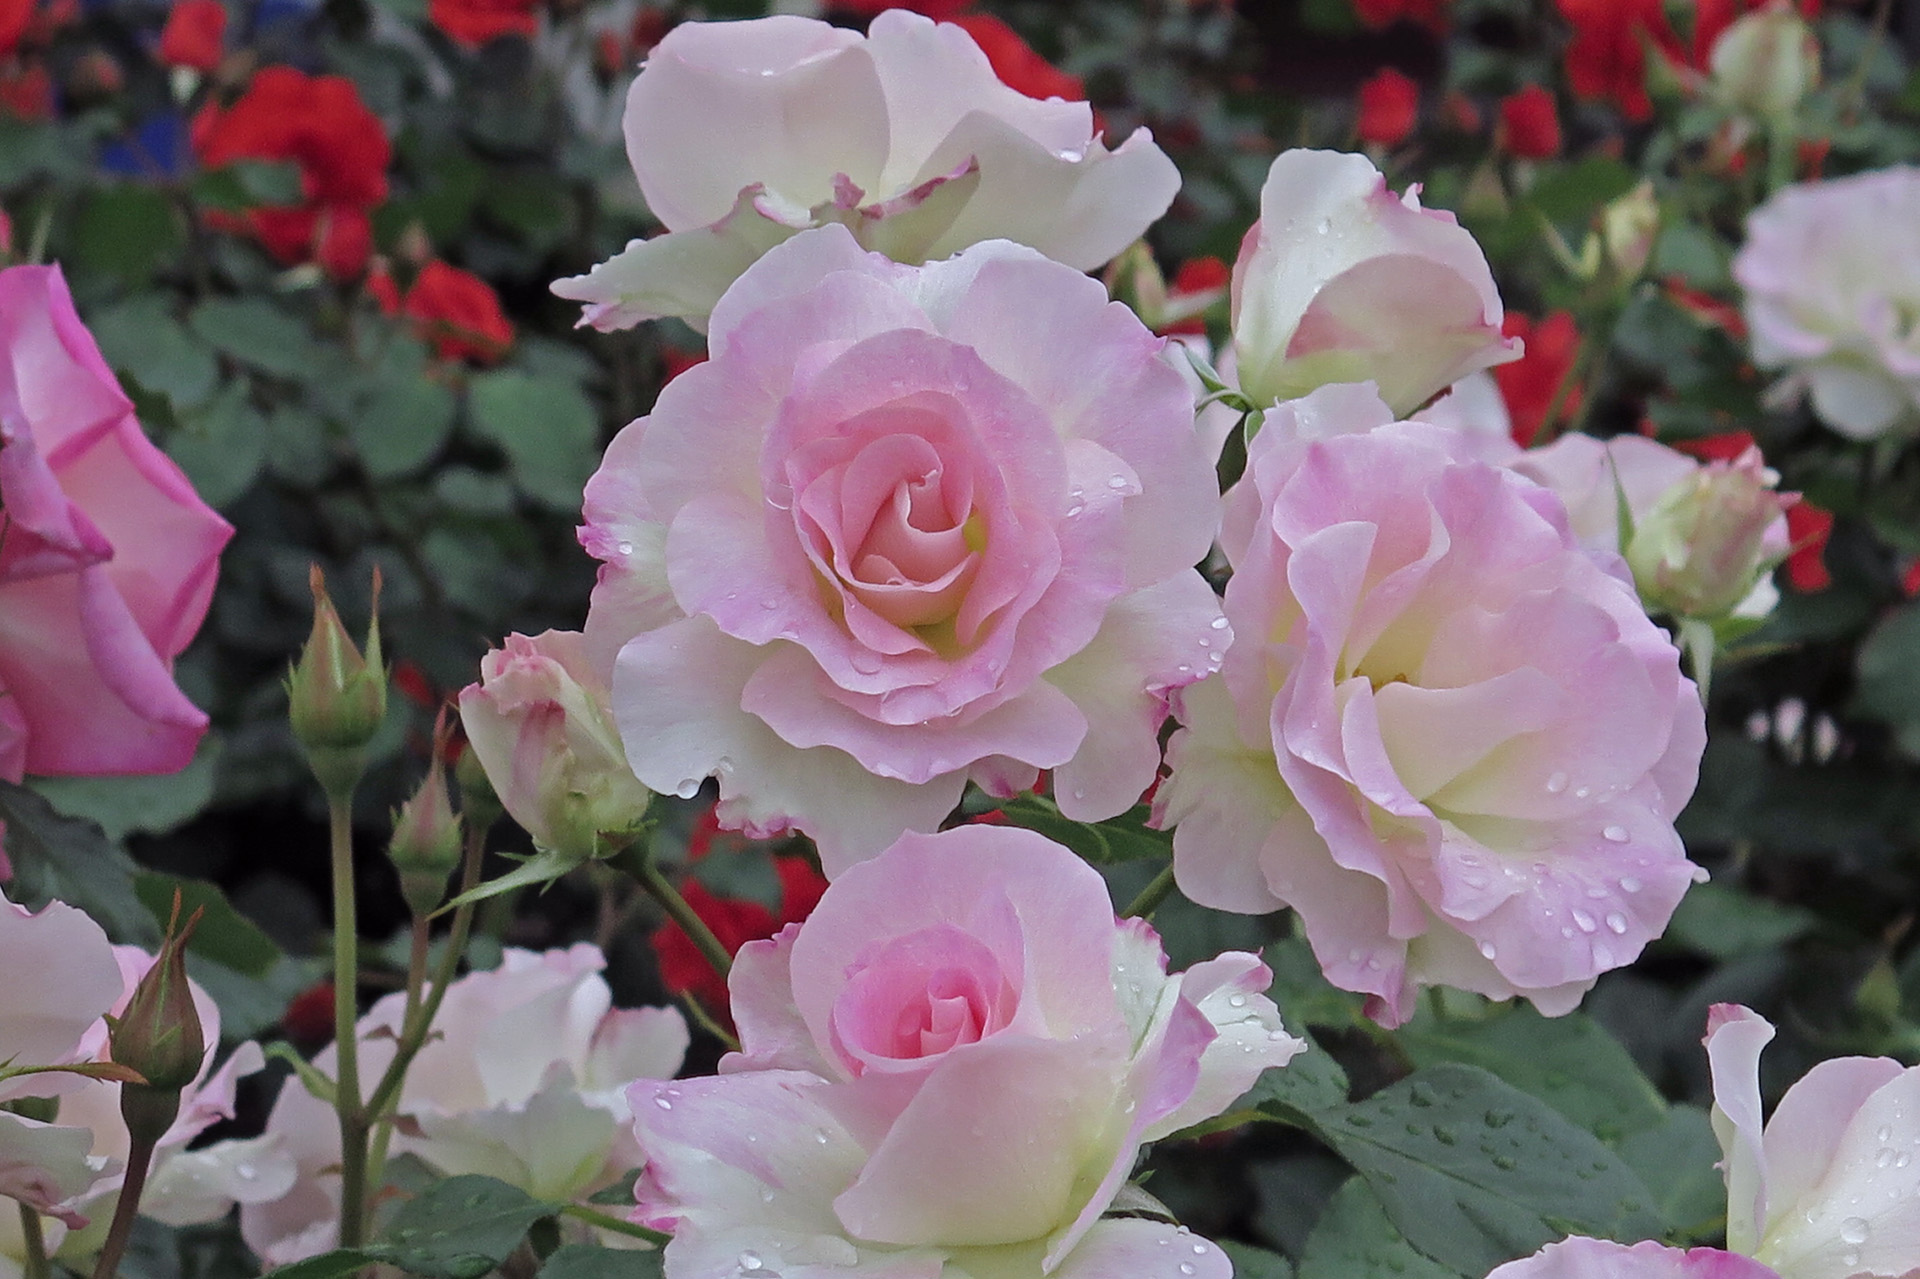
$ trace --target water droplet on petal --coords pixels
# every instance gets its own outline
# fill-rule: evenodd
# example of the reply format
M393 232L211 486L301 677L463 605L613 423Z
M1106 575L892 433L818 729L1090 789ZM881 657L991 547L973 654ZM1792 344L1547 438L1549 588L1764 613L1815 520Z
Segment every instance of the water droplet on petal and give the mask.
M1184 1276L1191 1276L1196 1274L1196 1267L1190 1263L1182 1262L1178 1268L1180 1273Z
M866 649L861 649L854 652L851 658L851 664L856 672L867 675L877 674L881 669L883 664L880 656Z
M1615 843L1626 843L1630 837L1625 827L1618 825L1609 825L1602 830L1603 839Z
M1605 920L1608 929L1616 935L1622 935L1627 931L1628 921L1622 913L1616 911L1608 914Z
M1563 792L1569 784L1569 777L1565 772L1557 771L1550 775L1546 782L1546 788L1549 793L1558 795Z
M1246 996L1240 993L1236 993L1229 996L1227 1002L1229 1006L1237 1009L1246 1007L1248 1001Z
M1891 1149L1882 1147L1877 1153L1875 1160L1875 1166L1882 1169L1889 1168L1893 1163L1897 1153Z
M674 791L677 797L684 799L692 799L699 793L703 779L693 777L682 780Z
M658 1108L668 1111L672 1110L672 1102L664 1096L655 1095L654 1103Z
M256 1168L249 1164L240 1164L235 1167L236 1174L242 1181L252 1181L257 1179L259 1174Z
M618 553L622 556L628 556L632 554L634 550L633 542L622 540L617 545Z
M764 1260L757 1254L751 1251L743 1251L738 1258L738 1265L743 1272L761 1268Z
M1493 942L1489 941L1481 941L1478 946L1479 953L1486 959L1492 960L1496 957L1497 951Z
M1210 622L1211 628L1215 630L1222 630L1227 628L1228 622L1226 618L1222 617L1217 617Z
M1892 1139L1892 1129L1890 1125L1883 1125L1878 1130L1876 1134L1876 1140L1883 1143L1888 1142Z
M1643 886L1643 882L1633 876L1625 876L1620 879L1619 884L1621 891L1629 894L1639 892Z
M1574 791L1574 795L1576 799L1587 799L1592 793L1589 787L1581 786Z
M1576 925L1584 932L1591 933L1595 931L1597 926L1594 917L1584 909L1574 908L1571 913Z
M1864 1219L1859 1217L1849 1217L1842 1222L1840 1236L1843 1242L1855 1245L1866 1243L1871 1231L1870 1224Z
M823 1145L828 1145L830 1139L828 1133L823 1129L816 1129L814 1136L817 1143Z

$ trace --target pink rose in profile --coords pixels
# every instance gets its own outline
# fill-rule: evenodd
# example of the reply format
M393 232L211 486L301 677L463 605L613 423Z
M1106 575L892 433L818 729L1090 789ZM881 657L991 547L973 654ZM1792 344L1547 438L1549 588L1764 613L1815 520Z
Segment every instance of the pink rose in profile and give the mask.
M1448 212L1421 209L1416 188L1397 198L1364 155L1290 149L1274 161L1261 194L1261 215L1244 238L1232 278L1232 328L1240 388L1259 405L1294 399L1328 383L1373 381L1396 414L1404 416L1467 374L1520 358L1521 344L1502 335L1503 308L1488 265L1476 241Z
M914 834L833 882L808 920L741 949L729 984L742 1050L723 1059L717 1078L638 1083L629 1091L638 1139L650 1159L636 1187L636 1220L674 1231L664 1258L669 1279L725 1274L933 1279L953 1272L1013 1279L1227 1279L1232 1268L1214 1247L1161 1220L1103 1218L1125 1188L1141 1145L1223 1111L1268 1067L1283 1065L1306 1046L1285 1032L1265 991L1272 977L1256 956L1232 951L1170 977L1156 935L1143 920L1116 921L1103 878L1061 845L1019 828L965 826L932 836Z
M532 638L514 633L481 660L481 681L464 688L459 697L462 726L502 805L541 848L584 859L606 852L602 835L626 836L639 827L653 795L632 774L613 721L605 682L592 668L581 633L550 630Z
M1099 267L1133 242L1167 209L1179 188L1179 173L1143 127L1109 152L1086 102L1031 98L1001 82L983 50L964 29L894 8L875 17L866 35L809 18L783 14L744 22L683 22L654 47L629 92L624 124L629 158L648 206L668 233L634 243L589 274L556 282L554 293L587 304L583 322L608 330L671 314L700 325L732 281L765 251L805 228L832 223L849 227L862 245L909 264L938 259L988 239L1010 239L1083 271Z
M622 1090L637 1077L670 1077L680 1069L690 1036L682 1013L670 1007L614 1009L601 952L589 944L542 952L507 949L498 969L470 973L450 985L430 1038L408 1072L396 1108L401 1121L391 1149L419 1157L444 1175L485 1174L552 1201L586 1199L640 1163ZM332 1248L337 1237L340 1202L339 1132L334 1110L290 1078L268 1117L265 1137L294 1162L298 1174L290 1192L270 1202L243 1205L240 1229L249 1246L272 1267L286 1265ZM404 995L396 993L380 999L358 1022L363 1086L369 1090L389 1064L404 1012ZM330 1078L338 1059L331 1045L313 1059Z
M1017 793L1051 767L1057 802L1076 821L1108 818L1131 806L1156 775L1166 692L1204 674L1228 640L1215 596L1192 566L1208 553L1218 514L1216 480L1196 435L1190 395L1156 339L1094 280L1023 247L996 241L917 268L862 251L843 227L825 227L788 240L743 275L713 312L712 358L668 383L652 413L619 434L586 491L584 545L604 563L585 628L598 668L612 670L613 709L635 774L653 790L691 795L707 775L719 777L721 825L765 835L794 826L816 839L829 877L890 845L904 830L937 830L971 777L997 796Z
M222 548L233 530L197 497L183 473L149 441L94 342L78 318L58 267L19 266L0 271L0 499L8 520L0 541L0 775L16 780L24 772L89 775L172 772L189 762L208 722L174 684L170 664L192 638L206 613Z
M1852 1056L1822 1060L1789 1089L1763 1127L1758 1073L1760 1052L1773 1036L1773 1026L1747 1008L1723 1003L1710 1009L1705 1040L1713 1080L1713 1124L1725 1158L1721 1165L1728 1189L1727 1246L1770 1266L1784 1279L1905 1279L1920 1265L1920 1198L1913 1190L1920 1173L1920 1067L1906 1068L1893 1059Z
M1775 1272L1744 1256L1712 1248L1675 1249L1651 1240L1630 1245L1604 1240L1575 1236L1547 1246L1535 1255L1499 1266L1486 1279L1779 1279Z
M1254 914L1292 905L1330 981L1369 996L1369 1013L1390 1025L1406 1019L1417 987L1443 983L1501 999L1522 993L1548 1015L1569 1011L1603 971L1631 961L1661 931L1695 874L1671 823L1692 790L1705 738L1702 705L1670 639L1649 621L1616 559L1612 572L1577 546L1555 495L1505 468L1459 455L1460 435L1425 423L1390 423L1391 412L1363 387L1329 387L1272 412L1250 447L1246 477L1228 494L1222 544L1235 569L1224 602L1237 639L1220 674L1181 693L1170 777L1155 794L1157 820L1175 827L1175 867L1181 891L1201 905ZM1292 418L1319 420L1321 429L1302 433Z

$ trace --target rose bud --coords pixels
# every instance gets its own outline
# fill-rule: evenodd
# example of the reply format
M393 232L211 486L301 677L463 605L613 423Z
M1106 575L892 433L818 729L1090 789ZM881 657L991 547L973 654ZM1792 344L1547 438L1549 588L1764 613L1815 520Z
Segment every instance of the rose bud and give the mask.
M1728 107L1767 119L1788 116L1820 79L1820 49L1811 29L1791 7L1777 4L1744 15L1725 30L1713 44L1709 59L1714 94Z
M374 576L372 615L364 654L352 641L327 594L321 570L315 564L309 577L315 603L313 629L298 661L291 670L287 683L292 727L318 777L331 794L352 787L362 768L361 752L385 719L387 682L378 629L379 575Z

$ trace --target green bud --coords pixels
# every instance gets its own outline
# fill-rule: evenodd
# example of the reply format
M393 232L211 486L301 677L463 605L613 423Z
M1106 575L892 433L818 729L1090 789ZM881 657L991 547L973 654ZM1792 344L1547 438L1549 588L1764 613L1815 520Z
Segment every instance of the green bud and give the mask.
M463 821L469 829L488 830L504 815L504 807L478 754L469 744L460 754L454 765L453 772L458 787Z
M379 572L373 576L373 604L364 656L350 638L326 592L322 571L314 564L309 577L315 603L312 632L287 681L292 728L322 784L332 796L351 789L361 773L364 749L385 719L388 675L383 664L378 625Z
M180 1092L196 1080L204 1063L206 1043L185 968L186 947L202 915L199 909L179 928L179 897L176 892L173 917L158 957L137 985L121 1015L106 1017L111 1061L139 1073L147 1082L122 1085L122 1113L137 1141L143 1132L155 1140L170 1126L177 1112Z
M451 727L444 708L436 722L432 760L427 775L414 795L395 813L389 853L400 875L403 893L415 914L424 916L436 909L444 898L447 878L461 858L463 840L462 821L451 809L444 758Z

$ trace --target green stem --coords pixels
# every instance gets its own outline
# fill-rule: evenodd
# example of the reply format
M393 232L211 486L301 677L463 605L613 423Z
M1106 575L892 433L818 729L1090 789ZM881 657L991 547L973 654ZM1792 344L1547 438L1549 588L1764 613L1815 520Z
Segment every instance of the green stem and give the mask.
M51 1270L46 1251L43 1230L39 1212L21 1202L18 1206L25 1254L23 1269L24 1279L51 1279Z
M1122 913L1123 918L1148 918L1174 888L1174 866L1170 863L1138 894Z
M157 1143L151 1134L135 1134L126 1161L126 1172L118 1196L112 1220L93 1272L93 1279L114 1279L129 1240Z
M559 1209L562 1215L569 1216L598 1228L661 1245L671 1241L673 1235L651 1229L617 1217L597 1211L577 1203L570 1203Z
M613 864L633 877L675 923L683 929L718 975L727 979L731 968L731 957L725 948L656 865L643 842L613 860Z
M356 903L351 831L351 791L330 796L332 883L334 914L334 960L336 1076L337 1094L335 1103L341 1138L341 1205L339 1246L355 1249L365 1242L366 1183L369 1127L359 1076L356 993L359 967Z
M417 913L413 918L401 1037L402 1044L406 1043L421 1010L430 945L430 919ZM372 1125L367 1178L368 1185L376 1188L382 1183L385 1161L391 1137L392 1119L383 1106L369 1104L367 1115ZM382 1076L381 1085L395 1072L395 1064L401 1061L397 1052L396 1057ZM375 1100L382 1098L381 1089L376 1089Z

